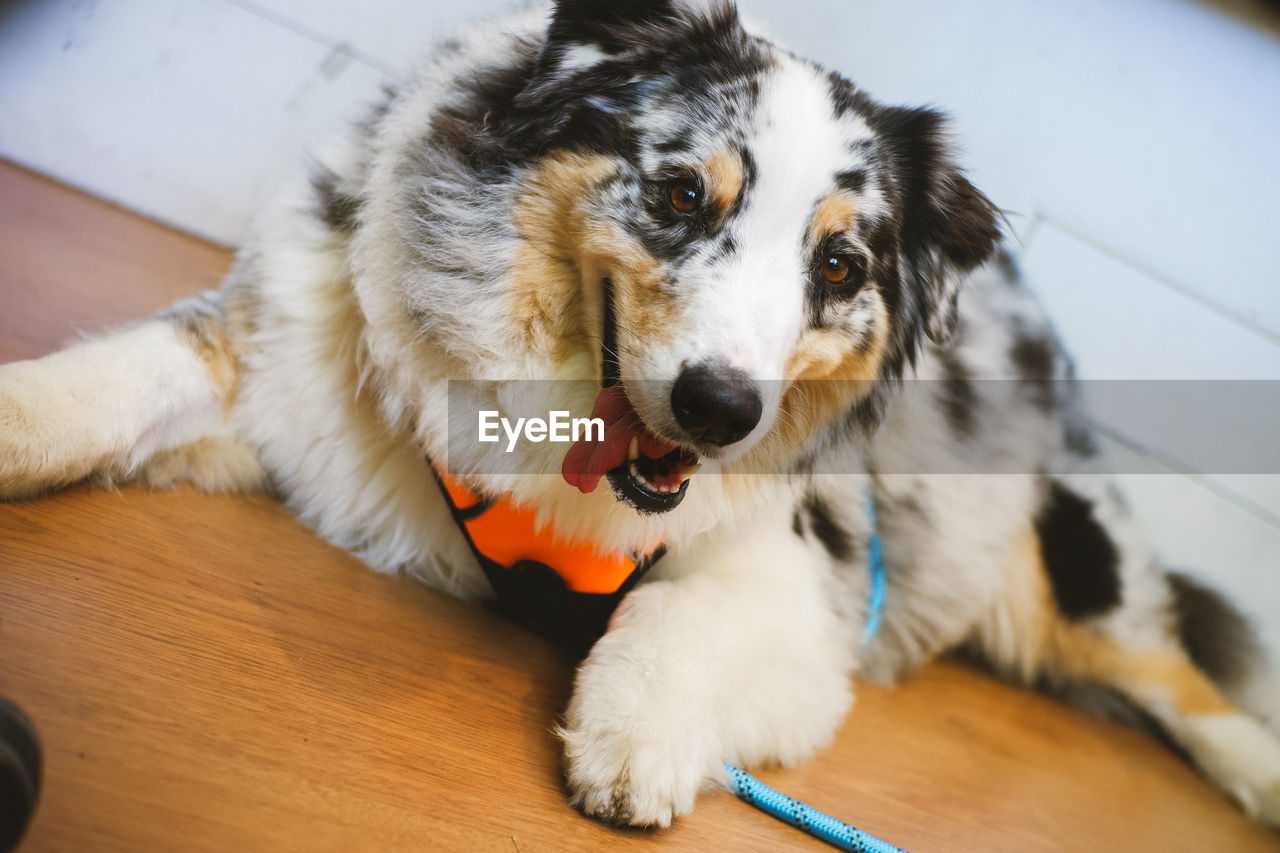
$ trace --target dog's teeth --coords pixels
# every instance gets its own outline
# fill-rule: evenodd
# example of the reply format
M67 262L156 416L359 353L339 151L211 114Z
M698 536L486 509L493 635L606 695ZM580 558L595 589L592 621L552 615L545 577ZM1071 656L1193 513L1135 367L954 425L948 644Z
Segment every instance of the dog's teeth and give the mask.
M639 459L640 455L640 451L638 441L638 437L633 436L630 441L627 459L630 461Z
M647 488L653 489L652 485L640 471L637 465L633 461L629 466L629 471L632 478L639 484Z
M690 479L701 467L701 463L686 465L677 466L676 473L682 483Z

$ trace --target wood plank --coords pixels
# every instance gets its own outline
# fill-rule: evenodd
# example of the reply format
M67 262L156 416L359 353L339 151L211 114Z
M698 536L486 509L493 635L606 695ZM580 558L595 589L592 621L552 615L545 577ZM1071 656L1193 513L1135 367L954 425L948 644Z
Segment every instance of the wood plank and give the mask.
M23 705L40 728L47 752L45 794L23 851L487 849L501 853L609 849L733 850L828 849L719 792L703 797L694 815L661 832L612 830L566 807L554 723L569 694L573 662L539 637L406 579L374 574L349 555L322 542L266 496L207 496L192 492L96 491L79 487L43 500L0 506L0 693ZM858 706L829 750L797 769L761 772L763 780L882 836L915 850L1280 849L1280 837L1248 821L1175 756L1142 736L999 683L956 664L936 664L893 691L862 684ZM67 337L73 322L95 326L145 313L184 291L210 285L229 261L225 253L13 168L0 165L0 349L4 359L47 352Z

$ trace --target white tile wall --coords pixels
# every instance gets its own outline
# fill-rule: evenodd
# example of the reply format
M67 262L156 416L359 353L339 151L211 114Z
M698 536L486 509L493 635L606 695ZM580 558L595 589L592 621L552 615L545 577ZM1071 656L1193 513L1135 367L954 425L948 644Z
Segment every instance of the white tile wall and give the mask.
M228 0L233 3L331 42L349 45L361 57L394 73L410 65L422 55L424 49L456 28L489 16L502 14L516 5L508 0L473 0L467 3L429 2L404 2L400 0L364 0L357 11L349 3L308 0Z
M1106 380L1129 379L1280 379L1280 339L1241 325L1212 302L1194 292L1175 288L1115 255L1100 249L1091 239L1072 234L1052 222L1038 222L1019 254L1024 275L1033 283L1076 362L1080 378Z
M1253 26L1197 0L969 0L963 4L931 0L740 0L745 14L804 53L841 70L882 100L941 105L954 115L955 135L974 180L1010 212L1027 273L1049 307L1086 378L1280 378L1280 26ZM254 210L304 151L336 130L419 52L458 22L508 9L506 0L365 0L13 0L0 8L0 154L230 246L242 240ZM1280 478L1236 475L1192 478L1163 474L1126 476L1124 485L1172 563L1208 570L1247 599L1280 647ZM1156 471L1180 460L1146 460Z
M121 2L49 1L16 5L0 29L0 154L226 245L240 242L252 213L270 192L281 171L298 161L312 139L331 131L362 102L376 97L382 73L219 0L125 0Z

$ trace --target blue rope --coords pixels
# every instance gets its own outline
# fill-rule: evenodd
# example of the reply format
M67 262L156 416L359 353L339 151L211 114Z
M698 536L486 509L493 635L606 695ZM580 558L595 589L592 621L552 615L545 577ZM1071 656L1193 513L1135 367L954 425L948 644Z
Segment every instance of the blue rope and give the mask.
M817 810L766 785L742 770L727 764L726 768L731 776L735 794L741 799L769 814L839 849L856 853L905 853L901 849L878 838Z
M732 779L734 792L740 799L785 822L839 849L859 853L904 853L901 849L771 788L744 771L726 763L725 767ZM871 532L868 548L868 562L871 579L867 618L864 626L863 645L868 644L878 632L881 622L887 587L881 540L876 524L874 504L868 495L867 506Z

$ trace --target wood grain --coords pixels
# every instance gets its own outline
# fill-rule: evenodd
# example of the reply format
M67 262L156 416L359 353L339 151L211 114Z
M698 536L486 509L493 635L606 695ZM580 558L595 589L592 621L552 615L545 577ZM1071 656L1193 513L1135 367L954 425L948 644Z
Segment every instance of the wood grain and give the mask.
M268 498L77 489L27 504L0 504L0 692L26 708L42 732L47 754L45 791L23 851L475 850L499 853L610 849L731 850L828 849L719 792L704 796L693 816L662 832L612 830L580 816L565 806L557 745L550 732L570 690L572 662L540 638L405 579L380 575L317 538ZM1181 761L1151 740L953 664L938 664L892 691L860 684L858 705L831 748L798 769L760 773L766 782L914 850L1280 850L1280 837L1248 821ZM95 329L145 314L173 298L214 284L230 262L227 253L0 163L0 359L48 353L80 328Z

